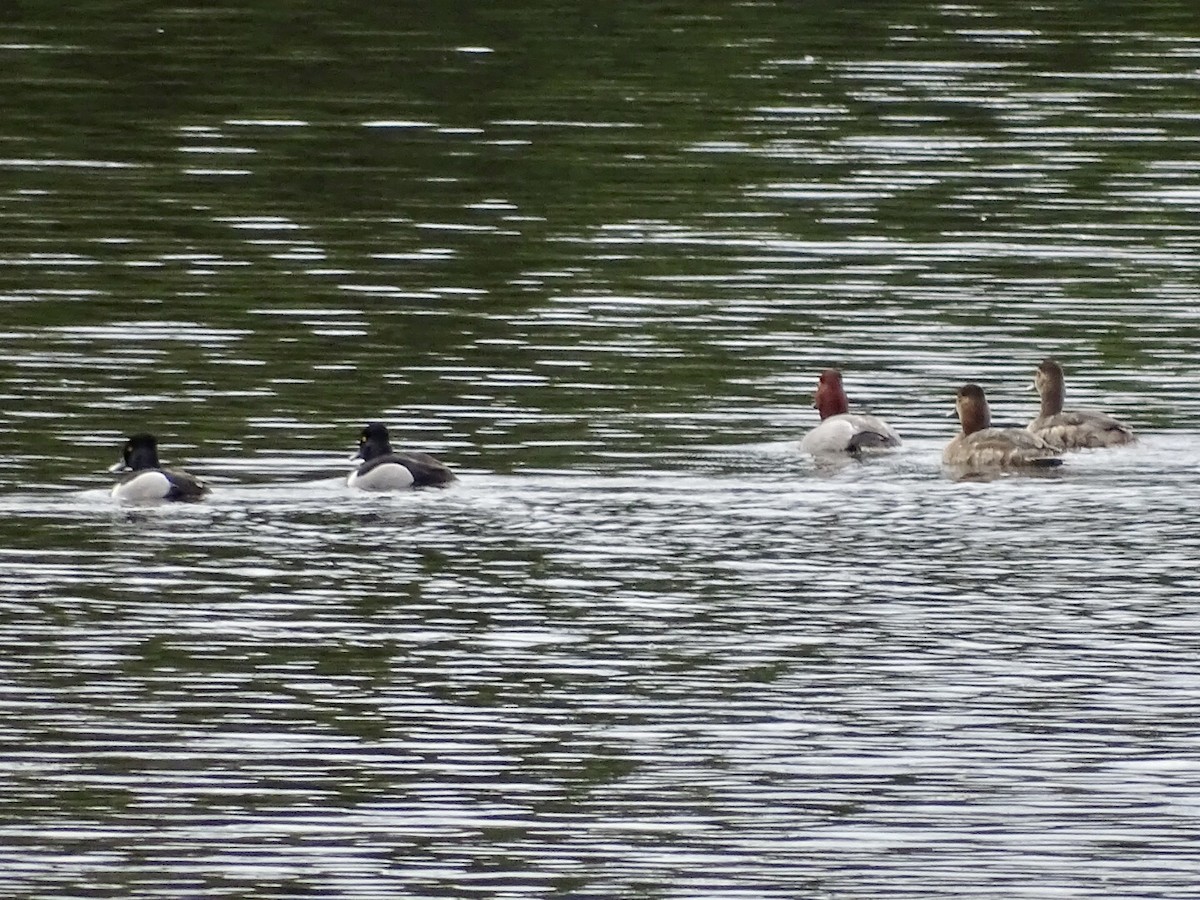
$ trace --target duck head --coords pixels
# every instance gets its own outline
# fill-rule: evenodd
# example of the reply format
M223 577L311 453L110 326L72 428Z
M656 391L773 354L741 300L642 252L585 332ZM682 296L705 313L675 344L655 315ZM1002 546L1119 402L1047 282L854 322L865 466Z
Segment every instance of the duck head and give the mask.
M985 394L981 387L975 384L967 384L957 390L955 406L964 434L970 434L990 427L990 409Z
M1064 402L1065 388L1064 374L1060 365L1053 358L1047 358L1041 362L1035 372L1034 385L1041 398L1041 412L1042 416L1056 415L1062 412Z
M160 468L160 464L157 453L157 442L155 437L148 433L138 433L128 437L123 447L121 460L109 468L110 472L135 471Z
M358 439L358 451L354 459L369 460L378 456L390 454L392 450L388 432L386 427L379 423L370 423L363 428Z
M844 414L848 412L848 399L844 391L841 373L836 369L827 369L821 373L814 399L813 406L817 409L822 420L834 415Z

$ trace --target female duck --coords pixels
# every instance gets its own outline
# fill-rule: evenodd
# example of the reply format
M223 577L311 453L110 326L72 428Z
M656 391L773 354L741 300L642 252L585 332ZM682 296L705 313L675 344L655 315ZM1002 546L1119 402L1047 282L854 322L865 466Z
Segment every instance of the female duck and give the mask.
M1132 429L1103 412L1091 410L1063 411L1065 388L1063 369L1054 359L1047 358L1036 368L1034 385L1041 397L1041 412L1027 427L1029 431L1049 443L1064 450L1111 447L1132 443L1136 440Z
M1061 465L1059 450L1025 429L1017 428L993 428L990 424L990 409L983 390L976 384L968 384L957 390L956 407L962 430L943 450L943 461L946 465L970 469L1001 469L1018 467L1047 467Z
M820 376L813 405L819 412L822 422L803 438L800 445L802 449L815 455L850 453L896 447L901 443L898 435L889 425L877 417L849 412L848 399L843 388L841 373L835 369L827 369Z
M364 460L350 475L347 482L349 486L365 490L385 491L427 486L441 486L454 481L455 477L451 470L432 456L418 452L396 452L392 449L386 427L378 423L371 423L363 428L359 437L359 450L354 458Z
M202 481L186 472L162 467L158 459L156 438L152 434L140 433L129 437L124 445L121 460L108 470L114 472L130 472L114 486L111 493L115 499L128 502L138 502L164 500L198 500L208 492L209 488Z

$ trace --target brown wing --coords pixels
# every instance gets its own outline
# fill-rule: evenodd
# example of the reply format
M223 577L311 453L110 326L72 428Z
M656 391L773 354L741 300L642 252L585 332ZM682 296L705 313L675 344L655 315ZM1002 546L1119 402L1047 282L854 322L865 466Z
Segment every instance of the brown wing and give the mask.
M1040 417L1028 425L1028 430L1052 445L1064 449L1104 448L1129 444L1136 440L1132 429L1110 416L1101 412L1079 410L1065 412L1049 417Z
M1061 464L1057 449L1027 430L1014 428L987 428L968 435L960 435L949 444L943 454L944 461L950 465L986 468L1003 468L1025 466L1052 466Z

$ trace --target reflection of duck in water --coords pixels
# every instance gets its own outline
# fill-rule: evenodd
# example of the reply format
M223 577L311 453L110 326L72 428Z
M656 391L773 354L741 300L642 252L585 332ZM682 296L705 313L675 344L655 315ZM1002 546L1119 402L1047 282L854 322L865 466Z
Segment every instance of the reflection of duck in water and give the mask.
M110 472L130 472L114 486L111 493L114 499L129 502L140 502L156 500L198 500L210 490L204 483L187 472L162 467L158 459L156 438L152 434L141 433L130 436L123 447L122 460L111 467Z
M1065 387L1063 369L1054 359L1047 358L1037 367L1034 384L1041 397L1041 412L1027 427L1029 431L1054 446L1067 450L1110 447L1136 442L1132 429L1105 413L1093 410L1063 410Z
M1060 451L1026 429L1016 428L996 428L990 426L990 409L984 392L978 385L968 384L957 390L956 407L962 430L944 448L943 461L946 465L971 469L1000 469L1026 467L1045 467L1061 465Z
M359 449L355 458L364 460L350 475L347 482L349 486L365 490L384 491L418 487L444 485L455 480L455 476L448 467L430 455L419 452L396 452L391 448L387 427L377 423L371 423L364 427L359 437Z
M848 398L845 393L840 372L835 369L826 369L820 376L813 405L818 411L822 421L801 440L800 448L815 455L856 453L866 450L894 448L900 445L900 438L888 424L874 416L849 412Z

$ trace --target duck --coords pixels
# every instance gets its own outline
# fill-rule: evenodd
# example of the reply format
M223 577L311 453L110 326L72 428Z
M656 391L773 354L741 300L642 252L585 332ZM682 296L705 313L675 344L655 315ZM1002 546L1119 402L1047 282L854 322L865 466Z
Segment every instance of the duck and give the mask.
M949 466L975 470L982 469L1005 469L1027 467L1045 468L1061 465L1060 450L1026 429L1017 427L992 427L989 405L982 387L974 383L965 385L957 390L955 406L962 430L943 449L943 463Z
M419 452L397 452L392 449L387 428L379 423L369 423L361 431L358 440L359 448L353 459L363 461L349 476L347 482L349 487L372 491L387 491L429 486L443 486L457 480L448 467L430 455Z
M886 422L874 416L849 412L848 399L844 390L840 370L827 368L819 377L813 405L819 412L821 422L800 440L800 448L814 455L823 455L849 453L854 454L867 450L877 450L898 447L901 443L899 436Z
M1105 413L1094 410L1063 410L1065 387L1063 369L1053 358L1045 358L1035 370L1034 386L1041 398L1040 414L1026 426L1029 431L1051 444L1066 450L1114 447L1134 443L1136 438L1131 428Z
M112 466L108 471L129 473L112 487L111 494L114 499L125 502L167 501L194 501L204 497L209 491L208 486L198 478L182 470L162 467L158 457L156 436L148 433L138 433L128 437L123 447L121 460Z

